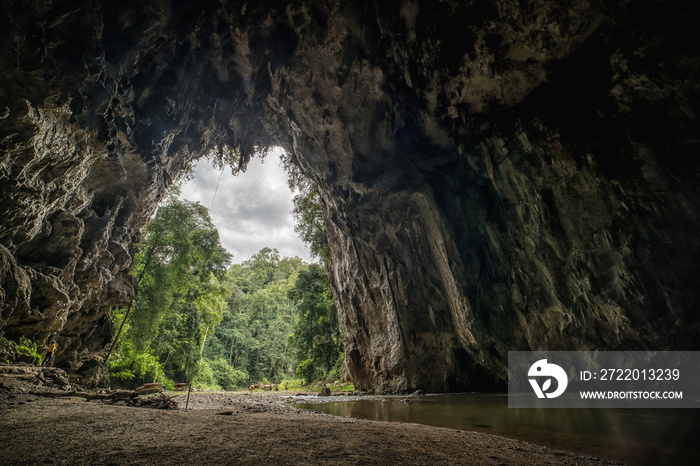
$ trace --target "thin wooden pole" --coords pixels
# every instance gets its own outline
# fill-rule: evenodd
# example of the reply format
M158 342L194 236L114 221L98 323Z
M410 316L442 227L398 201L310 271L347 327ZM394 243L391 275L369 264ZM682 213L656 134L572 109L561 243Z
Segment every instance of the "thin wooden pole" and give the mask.
M186 403L186 407L185 409L187 412L188 408L188 407L190 396L192 385L191 381L190 381L188 389L188 393Z
M203 350L206 339L208 332L209 328L207 325L205 332L202 343L200 349L200 351L197 374L201 368L201 365ZM186 402L186 406L185 410L189 409L188 408L189 401L192 385L192 380L190 380L189 383L188 394Z

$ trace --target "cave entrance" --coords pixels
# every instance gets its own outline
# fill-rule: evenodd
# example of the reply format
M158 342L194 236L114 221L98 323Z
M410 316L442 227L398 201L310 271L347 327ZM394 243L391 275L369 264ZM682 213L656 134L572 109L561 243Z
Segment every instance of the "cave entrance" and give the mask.
M127 309L117 309L111 319L119 328L108 353L115 349L109 368L113 380L127 388L154 381L166 388L192 387L231 390L243 388L292 389L314 382L340 377L344 363L338 319L324 267L314 261L313 246L306 245L302 218L299 214L298 199L309 200L313 184L291 166L281 148L272 148L248 161L244 170L230 168L232 157L222 163L213 152L193 163L185 180L169 193L143 231L141 245L130 272L137 279L138 293ZM310 211L319 212L314 203ZM189 391L185 407L191 402Z

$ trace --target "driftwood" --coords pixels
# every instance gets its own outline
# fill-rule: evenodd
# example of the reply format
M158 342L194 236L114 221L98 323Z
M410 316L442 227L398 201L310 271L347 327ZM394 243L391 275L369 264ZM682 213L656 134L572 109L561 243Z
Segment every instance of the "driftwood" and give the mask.
M53 398L68 397L81 397L88 401L94 400L122 404L129 406L144 407L160 409L177 409L177 402L161 392L162 388L161 383L147 383L133 390L113 390L96 393L83 391L77 384L71 384L65 371L59 368L47 367L39 367L27 364L1 365L0 367L0 380L5 379L21 380L29 383L35 388L22 391L37 396ZM157 392L158 396L141 396Z
M154 396L143 398L138 399L139 401L135 406L151 408L156 409L178 409L178 404L172 398L160 392L157 396Z
M153 393L159 392L163 389L160 383L148 383L136 388L135 391L139 392L140 394Z
M119 403L127 406L142 407L156 409L177 409L178 405L176 401L161 392L154 396L144 397L135 396L127 398L123 398L118 400L114 400L113 403Z
M129 406L140 407L144 407L156 409L177 409L177 402L167 395L160 393L156 396L146 397L140 397L141 393L136 390L117 390L107 393L97 393L81 392L73 390L71 391L30 391L30 394L38 396L55 398L62 397L81 397L88 401L95 400L99 400L111 402L115 404L123 404Z

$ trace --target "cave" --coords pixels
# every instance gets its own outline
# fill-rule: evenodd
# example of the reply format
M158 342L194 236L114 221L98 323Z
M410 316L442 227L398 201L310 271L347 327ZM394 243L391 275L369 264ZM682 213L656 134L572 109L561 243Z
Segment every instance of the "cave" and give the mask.
M692 17L681 4L649 0L598 2L471 0L307 1L237 1L79 2L59 0L7 1L1 10L0 85L0 336L46 342L55 336L59 342L58 364L75 368L84 350L99 351L108 345L114 333L106 316L113 307L126 305L137 290L128 272L140 231L184 165L224 146L240 148L242 168L255 153L279 145L320 189L325 225L331 246L326 270L337 301L349 372L358 389L380 392L451 391L505 387L508 350L700 350L699 288L700 264L698 44Z

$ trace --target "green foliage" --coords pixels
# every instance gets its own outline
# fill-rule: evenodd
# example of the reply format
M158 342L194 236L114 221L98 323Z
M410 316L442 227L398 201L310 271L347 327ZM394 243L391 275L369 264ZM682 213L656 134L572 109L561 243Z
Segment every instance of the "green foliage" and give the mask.
M142 251L135 256L130 273L141 278L139 293L132 304L132 310L118 349L122 359L110 363L110 372L124 381L132 373L134 382L155 381L165 375L180 380L193 380L198 372L201 346L208 330L216 327L222 318L227 291L223 282L230 256L220 244L218 232L212 222L206 208L197 203L170 198L159 208L155 218L142 230L146 240ZM113 316L116 325L124 321L124 310L119 310Z
M138 385L151 382L155 382L164 375L162 368L156 356L147 351L140 350L128 339L121 342L119 358L111 359L109 363L109 371L111 376L123 382L129 381L133 381Z
M199 388L210 390L221 390L221 387L217 383L212 369L209 364L204 360L194 375L193 385Z
M20 337L19 342L2 337L0 340L0 353L5 358L7 365L17 360L21 362L30 363L37 365L39 365L43 359L41 354L39 352L39 348L36 343L25 337Z
M164 390L171 391L175 390L174 389L174 382L170 379L166 377L162 377L160 381Z
M16 346L17 353L22 356L24 356L31 359L33 364L38 365L42 362L42 357L39 353L37 344L25 337L20 337L18 344Z
M300 378L296 378L294 379L284 379L279 382L279 390L296 391L301 391L308 392L309 390L314 391L319 391L324 387L328 387L333 392L345 392L354 391L355 388L352 382L334 382L327 379L305 384L305 380Z
M220 357L220 358L213 360L207 362L212 372L213 378L218 385L227 390L232 390L238 388L245 387L248 378L248 374L240 370L234 369L227 361Z
M279 390L288 390L292 391L297 390L304 390L304 383L303 379L296 378L290 379L292 378L284 378L279 383Z
M215 326L220 319L225 293L216 281L216 277L222 277L231 257L219 243L219 235L209 216L207 209L199 204L172 198L159 208L155 218L145 227L146 241L144 251L136 256L130 272L135 276L143 273L138 296L134 303L134 329L145 336L151 336L165 315L184 303L195 306L204 325Z
M345 392L354 391L355 389L354 384L351 382L343 382L345 383L340 383L331 387L331 390L337 392Z
M235 385L250 384L263 379L279 380L292 370L295 365L292 354L287 350L287 339L291 333L296 310L287 296L299 271L306 267L299 258L280 258L279 253L276 249L264 248L247 261L232 266L227 276L227 284L229 293L222 321L205 345L204 356L210 361L221 359L245 377Z
M308 244L313 255L325 260L329 254L330 245L327 238L323 217L322 198L317 184L303 174L301 170L292 160L289 155L282 159L288 175L288 184L291 190L298 191L293 200L294 207L292 212L295 220L295 230L304 242Z
M241 150L240 146L231 146L225 145L222 147L216 147L206 156L211 161L215 168L222 170L227 167L231 169L232 174L237 175L241 172L245 171L248 163L252 154ZM269 151L268 147L260 145L255 148L255 155L263 160Z
M298 314L294 327L294 332L289 338L290 346L294 349L297 359L301 362L297 368L297 374L308 382L316 377L324 377L330 375L342 354L342 346L336 311L334 303L325 273L319 265L312 264L308 269L300 272L293 288L289 291L288 296L296 305Z
M135 375L129 368L122 368L115 366L110 363L109 372L111 377L115 379L119 380L123 382L128 381L134 379Z
M300 362L297 367L295 371L295 375L299 378L304 380L308 383L316 379L318 372L315 364L312 359L307 359Z

